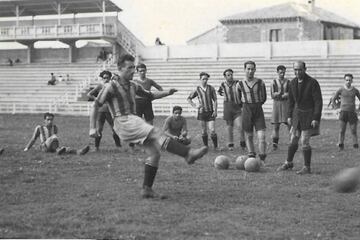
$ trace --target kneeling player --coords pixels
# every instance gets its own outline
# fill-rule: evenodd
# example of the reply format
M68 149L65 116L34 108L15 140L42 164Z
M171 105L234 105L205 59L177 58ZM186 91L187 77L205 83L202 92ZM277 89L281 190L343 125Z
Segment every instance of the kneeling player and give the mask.
M189 145L191 142L191 138L190 140L187 136L188 131L187 130L187 125L186 120L182 115L181 117L182 111L182 107L178 106L174 106L173 109L173 115L168 117L165 121L164 123L163 130L165 134L166 135L172 138L185 145Z
M89 145L83 148L78 150L67 147L63 147L65 146L60 147L59 140L57 136L58 130L57 126L53 124L54 114L48 112L44 114L44 125L38 125L35 129L32 137L26 146L24 150L25 152L29 150L33 145L39 136L41 142L40 149L45 152L55 152L60 155L65 153L82 155L87 153L89 150Z

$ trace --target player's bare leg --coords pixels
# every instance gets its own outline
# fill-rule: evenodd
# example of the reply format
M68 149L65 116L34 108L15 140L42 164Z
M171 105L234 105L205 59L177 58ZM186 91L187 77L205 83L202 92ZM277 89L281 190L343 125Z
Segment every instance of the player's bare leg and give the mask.
M253 136L253 132L245 132L246 145L248 150L248 156L251 157L255 157L256 155L256 153L254 143Z
M346 130L347 123L343 121L340 120L339 123L340 121L340 130L338 143L339 151L345 150L344 149L344 142Z
M352 137L353 145L353 146L355 149L359 148L358 142L357 131L357 122L353 123L355 124L350 124L350 129Z
M267 143L266 142L266 133L264 128L263 130L261 130L257 131L258 142L259 146L259 157L263 164L265 162L266 156Z
M227 126L228 142L228 150L233 151L234 147L234 142L233 127L233 123L228 123L227 121Z

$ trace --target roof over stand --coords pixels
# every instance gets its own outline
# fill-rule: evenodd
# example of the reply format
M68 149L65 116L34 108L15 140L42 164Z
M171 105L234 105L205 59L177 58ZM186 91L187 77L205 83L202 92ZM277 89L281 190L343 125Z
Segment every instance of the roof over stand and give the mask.
M29 16L48 15L71 14L83 13L108 12L119 12L123 10L120 8L110 0L0 0L0 17L6 17Z

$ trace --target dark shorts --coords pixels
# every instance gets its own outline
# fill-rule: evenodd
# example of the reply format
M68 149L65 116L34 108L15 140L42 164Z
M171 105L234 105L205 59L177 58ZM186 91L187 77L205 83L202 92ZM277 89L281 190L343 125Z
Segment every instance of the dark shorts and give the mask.
M340 120L346 123L349 122L350 124L354 124L357 123L358 119L357 114L356 112L348 111L340 111L339 117L339 121Z
M197 116L197 120L209 122L210 121L214 121L215 119L212 114L213 114L213 111L207 112L201 112L199 111Z
M253 132L254 126L256 131L262 130L267 128L266 127L264 113L262 108L262 104L258 103L254 103L256 104L243 104L242 117L242 127L245 132Z
M240 105L230 102L224 102L224 108L223 119L227 121L232 121L236 119L237 117L241 116L242 110Z
M142 99L136 99L136 115L142 118L144 115L144 119L147 121L151 121L154 119L154 115L153 111L152 104L151 100L140 98Z

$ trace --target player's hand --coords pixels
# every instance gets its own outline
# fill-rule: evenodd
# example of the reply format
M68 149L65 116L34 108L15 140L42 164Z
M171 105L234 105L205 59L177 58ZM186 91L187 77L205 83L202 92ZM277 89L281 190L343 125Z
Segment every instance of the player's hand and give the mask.
M216 118L217 116L217 112L213 112L212 115L212 117Z
M311 123L311 126L314 128L318 127L319 123L317 120L313 120Z
M93 128L89 130L89 136L93 138L100 137L100 135L97 130L98 129Z
M26 152L30 149L26 148L23 148L25 149L22 151Z
M169 91L170 96L171 95L178 91L177 89L171 88Z
M288 118L287 121L288 125L291 126L292 124L292 118Z

